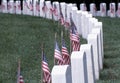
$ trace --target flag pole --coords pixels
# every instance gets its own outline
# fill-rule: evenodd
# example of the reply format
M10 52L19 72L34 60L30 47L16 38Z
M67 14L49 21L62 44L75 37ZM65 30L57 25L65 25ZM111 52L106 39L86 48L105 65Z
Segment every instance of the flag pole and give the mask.
M20 73L20 58L18 61L18 70L17 74L18 72L17 79L17 83L19 83L19 79Z
M43 44L42 42L41 48L42 52L41 61L41 82L44 83L43 80L43 74L42 65L43 53Z
M57 32L55 34L55 40L54 45L56 44ZM54 56L54 65L56 65L55 62L56 64L55 58ZM55 46L54 47L54 51L55 53ZM55 55L56 54L54 54L54 55Z

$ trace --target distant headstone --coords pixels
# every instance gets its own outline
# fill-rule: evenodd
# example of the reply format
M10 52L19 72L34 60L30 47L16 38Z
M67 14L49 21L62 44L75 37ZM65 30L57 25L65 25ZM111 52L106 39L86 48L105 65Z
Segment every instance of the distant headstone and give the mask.
M118 3L117 10L117 17L120 17L120 3Z
M46 7L47 7L46 16L47 19L52 19L52 15L53 11L52 13L53 9L51 3L51 1L45 1Z
M95 3L91 3L90 6L90 13L94 16L96 16L97 12L96 4Z
M109 8L110 12L109 11L110 14L109 13L110 16L111 17L116 17L116 10L115 3L110 3L109 6L110 10Z
M100 3L100 13L101 15L99 16L105 17L106 15L106 3Z
M17 1L16 2L16 14L21 14L21 1L19 0Z
M8 13L7 8L7 0L3 0L1 4L2 13Z
M83 11L87 11L87 8L85 3L81 3L80 6L80 10Z

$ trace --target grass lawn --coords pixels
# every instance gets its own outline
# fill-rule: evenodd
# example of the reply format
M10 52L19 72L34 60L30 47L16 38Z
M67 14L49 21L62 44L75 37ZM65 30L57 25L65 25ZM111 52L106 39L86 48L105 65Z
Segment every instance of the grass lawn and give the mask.
M64 30L64 37L68 48L69 48L69 41L68 32L63 29L62 25L58 27L58 23L51 20L47 20L39 17L25 16L21 15L1 14L0 15L0 63L0 83L16 83L17 75L17 69L18 59L21 59L21 72L24 78L25 83L41 83L41 44L44 43L44 49L48 62L50 69L51 70L53 66L54 45L55 36L54 38L54 36L57 31L57 41L59 42L59 46L61 46L61 38L60 33L61 35L61 30ZM104 17L106 18L97 17L99 20L103 22L103 29L104 35L103 33L104 39L104 68L100 73L100 80L96 82L98 83L120 83L120 35L120 19L118 18L112 18ZM86 41L81 38L81 44L86 43Z
M69 39L68 32L64 30L62 26L58 26L58 22L55 22L51 20L47 20L39 17L26 16L20 15L2 14L0 14L0 54L0 83L16 83L17 75L17 68L18 60L21 59L21 72L24 78L25 83L41 83L41 46L43 42L45 44L44 49L48 62L51 71L53 66L54 46L55 34L57 31L57 41L59 42L59 46L61 46L61 31L62 29L65 33L64 34L64 38L66 42L68 49L69 47ZM86 41L82 39L81 38L81 43L86 43Z
M104 40L104 68L100 73L100 80L96 83L120 83L120 19L118 18L111 18L107 17L103 18L98 17L99 21L102 21L103 23Z

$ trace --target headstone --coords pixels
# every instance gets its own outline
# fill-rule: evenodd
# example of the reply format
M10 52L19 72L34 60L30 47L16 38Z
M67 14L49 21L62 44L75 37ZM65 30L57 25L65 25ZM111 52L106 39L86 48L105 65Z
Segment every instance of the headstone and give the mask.
M7 0L3 0L1 5L2 11L2 13L8 13L7 8Z
M45 17L46 15L47 8L45 2L46 1L40 1L40 17Z
M52 3L54 11L53 12L53 20L58 21L58 12L57 5L59 5L59 2L55 1L54 3L53 1L53 5Z
M76 19L77 16L76 15L77 9L78 11L77 7L72 7L71 13L72 15L71 16L73 21L76 27L77 23L76 25L77 22L76 21L77 17Z
M71 58L71 65L72 79L72 83L88 83L87 69L86 55L84 51L74 51L73 53L72 51Z
M80 10L83 11L87 11L87 8L85 3L81 3L80 6Z
M100 28L97 28L98 26L97 22L95 25L95 28L92 29L92 33L95 34L99 35L98 36L98 47L99 59L99 66L102 71L103 67L103 59L102 56L103 58L102 53L102 49L101 45L102 47L101 43L102 45L101 40L101 32Z
M81 21L82 11L80 10L79 9L76 13L77 18L76 16L77 19L76 20L77 25L76 26L79 34L82 35L81 25Z
M120 17L120 3L118 3L117 12L117 17Z
M59 66L61 65L57 66L57 65L53 67L52 71L51 75L52 73L52 83L72 83L71 73L71 69L70 65L63 65Z
M110 17L115 17L116 16L115 11L116 13L115 3L111 3L109 4L110 12Z
M27 15L28 13L29 8L28 7L28 0L23 0L23 15Z
M97 10L95 3L91 3L90 6L90 13L94 16L96 16Z
M31 0L28 1L28 6L29 10L28 11L28 15L33 15L33 1Z
M106 16L106 3L100 3L100 14L102 15L99 15L103 17Z
M16 2L16 14L21 14L21 1L19 0L17 1Z
M103 59L104 59L104 55L103 42L103 31L102 22L98 22L98 28L100 28L101 34L101 42L102 54Z
M64 2L60 2L61 9L63 16L64 20L65 20L66 10L66 3Z
M15 13L14 5L15 7L14 3L14 2L15 1L11 0L9 1L8 2L8 13L12 14Z
M98 45L98 35L96 34L89 34L88 37L87 41L89 45L90 44L91 44L93 48L93 57L94 63L95 75L95 79L98 80L99 80L99 58Z
M46 16L47 19L52 19L52 15L53 11L52 13L53 9L51 3L51 1L45 1L47 7Z
M34 16L39 16L40 10L39 1L38 0L34 0L33 7L33 12Z
M87 65L87 70L88 72L87 71L88 77L88 83L95 83L95 74L94 67L93 54L93 49L91 44L82 44L80 48L81 51L85 51L86 55Z
M70 14L72 10L73 5L70 3L71 4L67 4L67 10L66 11L67 15L67 19L70 24Z

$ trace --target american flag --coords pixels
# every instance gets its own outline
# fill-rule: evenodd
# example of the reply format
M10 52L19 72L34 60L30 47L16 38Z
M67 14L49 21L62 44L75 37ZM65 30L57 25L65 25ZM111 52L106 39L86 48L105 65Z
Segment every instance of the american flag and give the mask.
M79 51L80 49L80 39L79 35L77 31L77 29L72 19L73 18L69 18L71 19L71 23L70 34L71 45L72 43L71 47L72 45L72 51Z
M48 9L45 2L43 2L42 12L43 10L44 14Z
M36 9L39 13L40 9L39 2L37 0L36 2Z
M23 76L21 75L20 68L20 61L19 60L18 65L17 78L17 83L24 83Z
M43 82L46 83L51 83L51 75L50 70L48 66L48 64L44 53L43 51L42 58L42 65L43 77Z
M18 5L18 9L21 10L21 3L19 1Z
M112 13L114 13L114 9L115 11L114 6L111 2L110 6L111 4L110 11Z
M84 6L84 11L87 11L87 8L85 3Z
M10 2L8 2L7 9L10 10L12 8Z
M62 39L62 54L63 60L63 64L66 65L70 64L70 57L66 46L65 43L64 39Z
M56 62L57 60L57 65L62 65L63 63L63 59L58 45L57 41L55 41L55 45L54 56Z
M61 25L64 25L64 18L62 12L61 5L60 8L60 17L59 22L60 20Z
M106 12L105 11L105 7L103 3L102 5L102 13Z
M26 8L29 9L28 2L25 0L24 2L24 6L28 7Z
M32 1L30 1L29 6L30 11L33 11L33 5Z
M55 16L58 16L58 13L56 4L52 5L54 6L53 13Z

